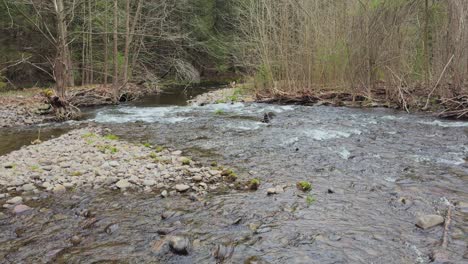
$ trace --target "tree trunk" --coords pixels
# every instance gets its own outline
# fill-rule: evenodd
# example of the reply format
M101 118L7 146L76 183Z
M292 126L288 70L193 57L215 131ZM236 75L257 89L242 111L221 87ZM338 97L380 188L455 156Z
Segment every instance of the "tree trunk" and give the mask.
M107 36L108 28L108 3L106 0L105 5L105 16L104 20L105 20L104 28L105 34L103 34L104 50L104 74L103 78L104 84L107 88L108 80L108 34Z
M114 12L113 39L113 68L114 66L113 73L113 87L115 100L117 100L119 95L119 84L118 63L118 12L118 0L114 0Z
M72 82L73 77L71 71L70 67L71 63L71 58L69 54L69 50L67 45L67 30L65 22L64 5L62 0L53 0L55 9L57 24L57 32L58 34L56 44L57 54L54 67L54 73L56 81L57 88L57 94L62 98L66 97L65 90Z
M126 25L125 42L124 59L124 63L122 71L123 71L123 83L125 86L128 80L128 68L129 58L130 38L130 0L126 0Z

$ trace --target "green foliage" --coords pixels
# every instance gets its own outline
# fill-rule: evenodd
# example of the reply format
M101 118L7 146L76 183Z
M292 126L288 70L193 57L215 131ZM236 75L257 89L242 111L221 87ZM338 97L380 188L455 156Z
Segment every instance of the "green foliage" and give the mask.
M312 186L310 182L306 181L301 181L296 184L296 185L299 190L306 192L310 191L312 188Z
M192 160L186 157L182 157L181 159L182 165L190 165L191 161Z
M153 146L149 143L143 143L143 146L147 148L151 148Z
M218 165L219 164L215 161L212 161L210 165L212 166L210 167L217 167Z
M155 151L159 153L160 152L164 151L165 147L163 146L156 146L155 149Z
M108 134L104 136L105 139L112 140L118 140L119 138L119 137L113 134Z
M94 138L98 136L94 133L89 132L84 134L83 133L82 138L86 139L89 138Z
M307 195L306 200L307 205L310 206L317 200L312 196L310 195Z
M248 188L251 190L258 190L258 189L260 185L260 180L256 178L252 179L251 179L248 184Z
M82 176L82 172L78 171L73 171L75 172L72 172L71 176L78 177L78 176Z
M151 152L149 155L149 157L153 159L157 159L158 157L158 156L155 152Z
M100 145L96 146L100 152L104 153L108 153L113 154L117 153L118 151L117 147L108 145Z
M224 115L225 114L224 110L220 109L216 109L218 110L215 110L214 114L217 115Z

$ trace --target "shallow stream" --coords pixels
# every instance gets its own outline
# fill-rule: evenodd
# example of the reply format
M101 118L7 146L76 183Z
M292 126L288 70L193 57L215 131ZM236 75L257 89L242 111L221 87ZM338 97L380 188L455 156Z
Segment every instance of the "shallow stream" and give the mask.
M257 178L261 181L260 190L253 192L226 190L195 201L189 197L171 197L164 200L155 194L123 194L119 192L96 190L81 190L58 197L51 196L36 202L37 212L25 216L6 216L0 220L0 263L37 263L46 262L71 263L216 263L225 258L225 263L429 263L431 252L439 247L443 233L442 225L425 231L415 226L416 217L422 214L445 214L449 203L468 201L468 122L447 121L420 115L410 115L386 109L364 109L254 104L221 104L196 107L184 106L186 98L177 92L166 99L157 97L134 103L97 109L89 112L89 120L108 126L116 134L129 141L144 142L182 149L196 160L208 164L213 161L236 170L241 181ZM463 263L468 260L468 212L457 209L453 211L448 251L452 263ZM157 247L166 232L171 234L189 236L192 246L187 256L176 255ZM313 188L309 196L296 189L295 183L303 180L312 182ZM78 214L85 209L93 212L96 222L89 226ZM286 186L284 193L268 196L265 189L279 185ZM80 245L72 246L70 237L77 234L84 238ZM270 124L262 123L263 115L269 112L276 113ZM66 125L54 129L67 129ZM160 217L165 212L165 220Z

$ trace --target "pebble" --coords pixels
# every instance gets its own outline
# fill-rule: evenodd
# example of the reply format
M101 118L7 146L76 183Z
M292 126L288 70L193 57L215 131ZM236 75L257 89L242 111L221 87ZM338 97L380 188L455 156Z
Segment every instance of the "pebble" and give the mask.
M190 244L190 240L186 237L178 236L169 236L167 240L169 241L169 245L172 252L179 255L188 255L189 251Z
M185 184L177 184L175 187L175 189L179 192L185 192L190 189L190 186L189 186Z
M55 185L53 189L53 193L57 194L64 193L66 190L65 186L61 185L62 184L59 184Z
M31 210L32 208L28 206L23 204L19 204L14 207L13 212L16 214L18 214Z
M29 183L27 184L26 184L22 186L22 190L27 192L32 191L36 189L34 185L35 184Z
M125 189L130 187L131 185L131 183L127 180L119 180L116 184L117 187L121 189Z
M14 197L6 201L7 204L19 204L23 202L23 198L19 196L15 196L17 197Z
M76 245L80 244L82 240L80 236L74 235L76 236L73 236L70 240L72 244L76 246Z
M416 225L417 226L423 229L427 229L441 224L444 223L444 219L442 216L436 215L425 215L417 218Z
M110 161L109 164L109 166L114 167L118 167L120 165L119 162L115 161Z
M202 181L202 176L197 175L191 178L196 182L198 182Z
M168 197L168 192L165 190L164 189L161 193L161 196L164 198Z

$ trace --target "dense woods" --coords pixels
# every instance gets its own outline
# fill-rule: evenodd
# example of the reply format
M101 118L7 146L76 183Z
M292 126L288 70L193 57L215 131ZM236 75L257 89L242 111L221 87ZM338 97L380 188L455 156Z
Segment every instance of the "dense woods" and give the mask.
M60 92L64 87L91 84L110 84L117 90L129 82L154 83L168 81L196 83L203 79L217 79L242 75L253 81L258 93L274 96L309 95L326 91L345 93L371 101L379 99L396 102L403 108L414 106L425 108L434 103L452 103L455 110L466 108L468 53L466 46L468 42L468 2L463 0L339 0L335 1L319 0L232 0L228 1L212 0L180 1L102 0L4 0L1 9L1 45L0 56L2 84L11 88L54 83Z

